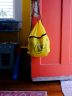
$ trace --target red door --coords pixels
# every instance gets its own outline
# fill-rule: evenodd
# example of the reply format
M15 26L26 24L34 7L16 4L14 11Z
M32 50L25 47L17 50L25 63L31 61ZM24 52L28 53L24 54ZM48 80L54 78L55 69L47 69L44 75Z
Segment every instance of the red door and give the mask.
M40 7L42 18L43 23L46 29L48 35L50 39L51 45L51 51L49 55L47 57L37 58L32 57L31 71L32 76L32 80L35 81L52 80L57 80L71 78L72 74L72 0L40 0Z

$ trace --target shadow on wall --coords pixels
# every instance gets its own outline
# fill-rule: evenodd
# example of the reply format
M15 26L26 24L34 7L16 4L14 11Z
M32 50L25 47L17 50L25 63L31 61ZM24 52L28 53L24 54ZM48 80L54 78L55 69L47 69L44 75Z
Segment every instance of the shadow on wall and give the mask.
M12 81L31 81L31 58L30 58L30 55L27 54L27 48L22 48L20 53L20 60L18 60L18 64L19 64L18 71L17 68L15 69L15 74L13 70L10 69L0 69L0 80L4 80L5 81L5 80L12 80ZM13 76L16 76L15 79L13 79ZM17 70L17 71L16 70ZM14 75L13 74L14 74ZM16 75L15 75L16 74Z
M19 76L19 80L30 81L31 79L31 60L30 55L27 54L27 48L22 48L21 51L20 64L20 69Z

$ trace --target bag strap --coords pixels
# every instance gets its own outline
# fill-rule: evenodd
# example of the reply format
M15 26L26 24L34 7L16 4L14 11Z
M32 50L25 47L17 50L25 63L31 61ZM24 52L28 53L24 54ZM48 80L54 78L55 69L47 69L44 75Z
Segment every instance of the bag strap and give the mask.
M40 20L41 18L40 7L40 0L37 0L38 9L38 13Z
M34 16L34 13L38 14L38 19L41 19L40 8L40 4L39 0L32 0L32 16ZM36 7L35 5L35 2L37 2L37 7L38 12L36 13L37 12L33 9Z
M32 0L32 15L33 17L35 12L36 14L35 7L35 2L38 0Z

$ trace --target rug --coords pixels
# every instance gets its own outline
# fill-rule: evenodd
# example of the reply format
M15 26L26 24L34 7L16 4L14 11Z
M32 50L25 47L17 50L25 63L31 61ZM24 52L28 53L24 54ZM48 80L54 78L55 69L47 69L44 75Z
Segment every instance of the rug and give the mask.
M61 81L62 93L63 91L64 96L72 96L72 81L68 80L70 81Z
M0 91L0 96L47 96L47 92L45 91Z

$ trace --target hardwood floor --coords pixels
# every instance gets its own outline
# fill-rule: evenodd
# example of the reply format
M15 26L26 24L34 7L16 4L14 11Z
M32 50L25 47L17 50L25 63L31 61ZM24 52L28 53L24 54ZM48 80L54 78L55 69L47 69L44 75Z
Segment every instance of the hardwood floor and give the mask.
M48 82L50 81L46 82L35 82L29 81L25 82L27 81L22 82L20 81L21 82L17 81L18 82L14 81L15 82L11 81L12 82L4 81L6 82L1 81L0 84L0 90L25 90L29 91L36 90L34 91L38 90L42 90L43 92L43 90L47 91L48 95L49 96L63 96L61 89L60 82L59 81L55 82Z

